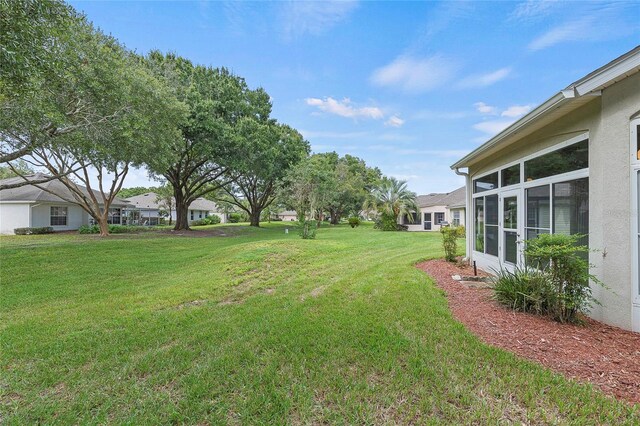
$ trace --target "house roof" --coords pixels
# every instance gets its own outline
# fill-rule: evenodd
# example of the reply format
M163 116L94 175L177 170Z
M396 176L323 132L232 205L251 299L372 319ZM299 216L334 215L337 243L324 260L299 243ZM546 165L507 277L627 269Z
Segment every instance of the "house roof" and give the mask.
M49 202L60 203L58 202L72 203L74 199L72 192L58 179L54 179L36 186L29 184L15 188L0 190L0 202ZM41 180L49 176L41 173L31 174L23 177L16 177L8 178L0 181L0 184L11 184L24 182L24 178L29 181L37 180ZM128 204L126 200L116 197L111 204L113 206L127 206ZM84 195L88 196L89 193L86 187L80 185L76 185ZM103 197L99 191L93 190L93 193L99 201Z
M197 199L193 201L189 207L189 208L193 210L214 211L219 211L219 209L216 203L212 201L202 198L197 198Z
M556 94L473 151L452 165L452 169L468 167L494 154L507 146L545 126L592 100L594 96L599 96L603 89L640 71L640 45L633 49L571 84Z
M294 215L292 216L297 216L297 215L296 211L292 210L287 210L277 213L278 216L289 216Z
M129 203L137 208L144 209L159 209L161 208L157 200L157 194L153 192L150 192L142 194L136 196L128 197L127 200Z
M140 209L160 209L167 208L162 205L163 204L158 202L158 195L152 191L147 193L127 198L129 203ZM215 202L202 198L198 198L191 203L189 209L193 210L214 211L218 213L219 209Z
M416 202L419 207L445 206L449 208L458 207L464 207L466 203L466 190L464 186L448 193L433 193L416 197Z

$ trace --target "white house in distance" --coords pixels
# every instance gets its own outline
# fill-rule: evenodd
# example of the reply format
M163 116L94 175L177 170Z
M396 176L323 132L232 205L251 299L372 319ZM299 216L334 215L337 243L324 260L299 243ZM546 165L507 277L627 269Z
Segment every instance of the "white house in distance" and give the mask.
M298 220L296 211L291 210L287 210L282 212L274 214L274 217L283 221L296 221Z
M79 206L66 200L74 199L72 193L57 179L38 185L61 196L58 196L32 185L27 185L11 189L0 190L0 234L13 234L15 228L34 227L51 227L56 231L75 230L84 225L88 225L91 219L90 215ZM115 198L109 210L109 224L122 224L122 210L129 205L126 200ZM19 183L25 181L20 176L0 181L3 184ZM25 177L29 180L40 180L46 176L40 173ZM78 185L83 192L88 193L86 188ZM94 190L97 199L101 198L100 194Z
M462 187L448 193L433 193L416 197L416 202L419 208L419 212L412 213L412 221L406 215L400 219L401 224L407 225L409 231L439 231L443 223L455 226L465 225L465 196L466 188Z
M127 198L128 203L133 206L127 210L127 217L131 224L142 225L155 225L159 224L160 219L167 217L169 213L167 208L162 202L158 201L158 194L151 192ZM217 206L215 202L202 198L198 198L189 206L187 219L190 223L210 216L214 214L221 218L221 223L226 223L228 219L227 215ZM176 219L175 203L174 202L170 213L172 220Z
M467 197L467 254L483 268L512 267L523 263L523 242L542 233L588 233L588 246L595 251L590 254L591 272L611 289L593 285L593 294L603 305L594 307L591 314L594 318L609 324L640 332L640 218L639 214L640 188L640 45L632 50L558 92L529 113L453 165L452 169L466 175Z

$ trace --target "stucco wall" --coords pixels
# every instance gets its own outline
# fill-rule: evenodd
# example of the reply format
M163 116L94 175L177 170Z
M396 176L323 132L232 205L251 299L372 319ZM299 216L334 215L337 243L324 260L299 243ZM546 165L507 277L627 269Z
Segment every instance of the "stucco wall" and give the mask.
M407 225L409 231L426 231L424 228L424 213L431 213L431 217L432 227L431 231L440 231L440 225L435 225L435 212L444 213L444 220L450 224L452 223L453 219L452 209L450 209L445 206L431 206L429 207L424 207L420 208L420 215L419 222L414 224L412 223L404 223L404 225ZM463 225L465 224L465 215L464 208L460 208L458 209L454 209L460 211L460 224Z
M187 219L189 223L199 220L205 217L205 210L193 210L189 209L187 215ZM217 212L210 211L208 215L216 215L221 219L221 223L227 223L227 215ZM171 215L172 221L175 221L177 216L175 210L171 210ZM192 221L191 214L192 210L194 213L194 217ZM199 212L203 213L202 214L202 218L199 217Z
M29 221L29 213L30 205L26 203L12 204L14 203L4 204L0 204L0 234L13 234L14 228L28 227L30 226Z
M68 230L76 230L82 225L88 224L88 214L78 206L67 204L37 204L31 210L31 227L41 227L50 226L50 206L64 206L68 207L67 226L53 226L53 229L57 231Z
M608 323L626 328L631 328L632 291L631 261L632 245L630 235L631 207L630 199L632 191L630 175L630 120L640 112L640 74L636 74L619 82L604 90L601 97L602 111L601 117L590 130L590 218L590 246L601 251L590 255L590 260L596 267L591 271L614 291L610 291L595 285L594 294L604 306L593 309L593 316Z

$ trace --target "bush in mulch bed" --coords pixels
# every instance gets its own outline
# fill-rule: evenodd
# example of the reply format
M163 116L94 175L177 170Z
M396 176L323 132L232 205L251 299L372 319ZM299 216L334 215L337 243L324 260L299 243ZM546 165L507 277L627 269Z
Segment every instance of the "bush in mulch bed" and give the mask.
M584 235L541 234L536 239L528 240L524 252L528 267L518 267L511 271L504 269L498 271L494 289L496 300L516 310L548 315L560 322L580 322L580 314L586 314L594 304L600 304L592 296L590 282L603 285L595 276L589 273L589 264L585 258L589 250L587 246L578 244Z

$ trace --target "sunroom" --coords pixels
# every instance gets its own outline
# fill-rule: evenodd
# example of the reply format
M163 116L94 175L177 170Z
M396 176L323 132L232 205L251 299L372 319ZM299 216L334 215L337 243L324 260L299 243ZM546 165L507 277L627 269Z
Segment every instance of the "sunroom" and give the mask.
M588 134L583 134L556 145L490 171L472 180L472 239L474 258L480 266L489 269L510 268L523 263L522 251L525 241L543 233L589 234L589 201ZM583 240L588 245L588 237Z

